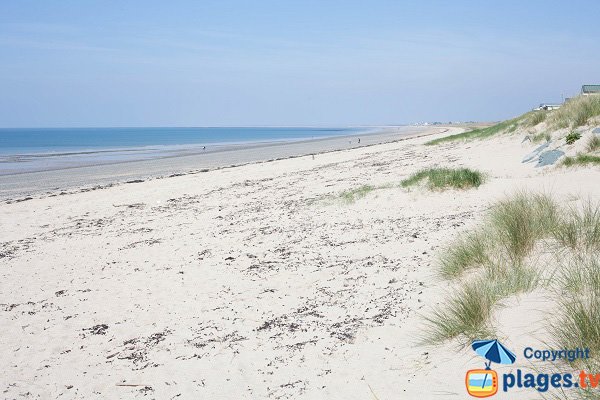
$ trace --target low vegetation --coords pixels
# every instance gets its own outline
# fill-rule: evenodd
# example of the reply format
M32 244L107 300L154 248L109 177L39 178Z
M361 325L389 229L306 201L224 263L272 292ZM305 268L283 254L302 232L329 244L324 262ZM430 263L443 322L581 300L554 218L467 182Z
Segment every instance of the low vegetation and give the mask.
M416 173L401 182L401 187L410 187L424 182L429 189L436 190L441 190L449 188L460 189L466 189L480 186L484 180L483 173L466 168L455 169L447 168L430 168Z
M435 145L449 142L488 138L497 134L513 132L519 128L536 127L545 122L545 127L549 132L559 129L569 128L572 130L567 137L567 143L571 144L580 138L580 134L574 130L579 127L590 124L596 121L600 123L600 96L579 96L566 102L561 108L551 111L546 111L542 110L529 112L519 117L499 123L490 127L474 129L461 133L438 138L425 143L425 145ZM532 141L537 142L544 140L551 141L551 135L546 132L532 134Z
M570 208L562 212L558 221L553 231L554 237L560 245L575 252L580 255L600 251L600 204L596 204L588 200L580 209Z
M442 307L435 309L430 316L426 318L430 331L428 339L435 343L441 342L447 339L461 336L467 339L492 336L492 330L488 323L493 305L495 302L494 295L487 281L479 279L469 284L466 284L458 288L445 302L446 304Z
M431 168L415 173L405 180L401 181L399 185L395 184L373 185L364 185L341 192L337 197L345 203L350 204L365 197L370 193L376 190L397 187L402 187L407 188L418 184L423 183L431 190L442 190L450 188L459 189L466 189L480 186L484 182L484 177L482 173L465 168L456 169L446 168Z
M472 282L463 284L451 295L444 306L433 311L432 315L426 319L430 328L430 335L428 339L434 343L443 341L447 339L460 337L468 341L478 338L493 336L494 330L490 323L491 314L495 305L503 299L512 295L531 291L537 287L540 277L536 270L520 265L511 268L506 264L502 264L476 278Z
M458 277L465 271L480 266L485 265L489 262L488 255L488 245L490 241L488 237L488 232L484 230L479 230L459 237L456 242L445 251L440 258L440 274L447 279Z
M586 293L581 292L576 294L566 294L560 302L562 310L562 317L559 324L555 325L554 334L556 342L564 348L589 348L592 354L597 354L600 349L600 294L598 291L597 281L593 285L584 283L584 289ZM593 267L597 268L599 267L596 263Z
M535 194L519 193L513 197L499 202L493 207L488 217L489 224L493 227L494 239L501 251L514 263L520 263L532 251L536 241L548 236L554 228L557 216L557 205L549 196L541 194Z
M516 119L505 121L489 127L476 129L457 134L447 136L432 140L424 144L428 145L435 145L447 142L465 140L486 138L502 132L511 132L515 130L519 121L526 117L521 117Z
M541 132L531 136L531 141L535 143L538 143L543 141L550 142L552 139L552 137L550 133L546 132Z
M591 153L593 153L599 150L600 150L600 135L595 135L591 137L590 138L586 146L586 150Z
M568 167L580 166L593 165L600 165L600 156L597 156L588 154L584 154L580 153L575 156L567 156L562 160L561 165Z
M553 111L549 120L549 124L558 129L567 128L571 128L573 129L587 124L593 118L600 116L600 96L578 96L565 103L560 109Z
M363 198L369 193L378 188L370 185L362 185L361 187L341 192L340 197L344 202L349 203L353 203L359 199Z
M555 305L553 320L548 322L549 342L555 348L591 348L592 359L580 361L582 369L597 370L600 366L600 203L576 201L573 206L564 206L549 195L526 193L516 194L494 204L486 214L481 224L466 232L441 251L438 261L438 274L452 285L448 297L426 317L428 327L426 339L434 343L451 339L467 344L471 339L497 336L493 315L495 310L509 297L542 289L544 294L548 294L548 302ZM532 142L551 141L553 132L560 129L566 143L570 146L582 138L583 126L600 126L600 96L580 96L567 102L558 110L527 113L521 117L486 128L478 129L433 140L425 144L431 145L460 140L480 139L521 129L528 131ZM600 135L593 135L586 141L584 152L563 158L561 165L568 167L600 164ZM405 180L402 185L411 186L430 178L425 170ZM599 398L597 393L578 392L581 398Z
M454 278L459 276L466 270L477 267L493 267L495 260L508 260L515 264L522 264L524 259L532 250L537 241L548 236L554 231L558 213L556 203L547 195L520 193L513 197L499 202L491 208L486 217L484 224L485 228L479 228L459 238L450 246L446 249L440 259L440 274L446 278Z
M548 111L540 110L531 114L531 115L527 121L527 125L530 126L536 126L545 121L547 117L548 113Z
M530 292L541 286L554 290L557 294L555 301L560 307L558 317L562 322L552 331L555 342L563 348L590 347L596 346L600 352L600 214L600 204L589 201L578 207L561 207L552 197L542 194L519 193L497 203L490 209L481 226L460 237L442 252L439 261L439 270L442 277L453 281L455 289L441 307L434 310L427 319L430 328L428 340L435 342L456 338L466 341L474 338L493 335L494 329L490 319L493 307L504 299L519 293ZM557 271L558 279L547 279L553 272L536 265L534 254L538 250L554 254L557 260L570 260Z
M566 144L570 145L575 143L575 142L581 138L581 133L580 133L576 131L571 131L565 138Z
M589 348L593 358L575 361L576 367L596 372L600 366L600 360L597 355L600 351L600 265L597 256L585 257L577 257L575 262L563 266L563 272L559 277L560 290L557 290L558 306L561 310L556 323L550 329L555 347L565 348ZM579 398L597 399L597 388L593 391L578 391Z

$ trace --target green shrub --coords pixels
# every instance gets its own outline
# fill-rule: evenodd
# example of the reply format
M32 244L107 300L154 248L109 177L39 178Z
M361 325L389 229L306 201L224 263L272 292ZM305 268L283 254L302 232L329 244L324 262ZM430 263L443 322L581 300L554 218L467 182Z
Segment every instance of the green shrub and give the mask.
M570 145L574 143L581 138L581 134L579 132L575 131L572 131L566 136L565 141L566 139L566 144Z

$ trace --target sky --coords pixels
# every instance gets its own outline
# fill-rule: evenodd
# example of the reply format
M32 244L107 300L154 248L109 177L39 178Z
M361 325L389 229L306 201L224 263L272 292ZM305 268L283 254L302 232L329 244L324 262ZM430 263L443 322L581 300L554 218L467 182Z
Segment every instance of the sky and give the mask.
M221 0L37 1L0 1L0 127L174 126L334 126L399 124L428 121L495 121L518 115L543 102L560 102L563 96L576 95L584 83L600 83L600 32L598 28L599 0L406 1L302 0Z

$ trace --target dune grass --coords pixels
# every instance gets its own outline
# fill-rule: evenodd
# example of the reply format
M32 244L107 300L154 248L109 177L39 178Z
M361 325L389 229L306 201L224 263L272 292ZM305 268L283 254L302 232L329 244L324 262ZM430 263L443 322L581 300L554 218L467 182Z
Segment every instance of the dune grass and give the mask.
M557 276L560 297L569 296L577 296L584 293L595 292L600 293L600 261L592 256L581 255L570 258L567 262L563 262L561 266L561 271Z
M483 174L479 172L464 168L460 169L440 168L432 168L415 173L405 180L401 181L399 185L395 184L371 185L366 184L355 188L343 191L336 197L346 204L351 204L365 197L370 193L376 190L397 187L410 187L418 184L423 181L426 181L427 187L433 190L443 190L448 188L463 189L480 186L484 180Z
M580 153L575 156L568 156L564 157L560 165L567 167L581 166L592 165L600 165L600 156L591 155L589 154Z
M440 168L433 168L418 172L406 179L400 182L400 187L410 187L418 184L425 180L427 187L433 190L443 190L448 188L463 189L480 186L484 180L483 174L479 172L464 168L460 169ZM365 197L374 190L396 187L396 185L388 184L375 186L371 185L364 185L341 192L338 197L345 203L350 204L355 202L360 199Z
M430 330L429 341L438 342L460 336L467 339L489 335L492 328L489 324L489 318L493 307L507 297L535 289L540 283L540 273L534 268L526 267L524 260L532 251L537 241L552 236L557 218L557 206L553 199L544 194L530 194L523 192L495 204L488 213L483 224L486 228L480 228L460 238L445 249L440 258L440 275L448 280L459 277L469 270L477 270L476 278L470 283L462 283L445 305L433 311L432 315L427 318Z
M598 371L600 367L600 359L598 355L600 351L600 263L598 259L599 253L587 256L576 256L567 264L562 266L560 274L557 279L558 287L556 295L558 299L557 306L558 311L555 320L550 326L550 333L552 337L552 345L557 348L589 348L591 357L587 359L578 359L571 363L574 368L590 371ZM588 390L579 388L571 397L561 397L565 399L571 398L586 399L599 399L597 389Z
M510 120L504 121L489 127L475 129L461 133L447 136L439 138L426 142L425 145L436 145L448 142L476 139L483 139L501 133L510 133L515 131L519 127L534 127L545 121L550 130L568 128L574 129L581 126L586 125L593 121L596 117L600 117L600 96L578 96L565 103L562 107L557 110L549 111L535 111L524 114L521 116ZM544 134L539 134L534 136L539 140L548 137Z
M460 236L455 243L447 248L440 258L439 272L441 276L447 279L455 278L460 276L466 271L470 269L479 267L489 262L488 253L488 248L490 240L485 231L481 230Z
M542 282L539 270L526 265L527 257L531 255L537 243L546 239L552 239L559 223L561 212L556 202L548 195L522 192L494 204L485 217L481 227L460 237L442 251L439 261L439 272L442 277L448 279L462 278L467 271L472 271L468 277L470 281L459 281L457 290L444 306L433 311L433 315L427 318L430 329L430 341L437 342L461 336L470 339L490 331L489 320L491 309L503 299L516 294L533 290Z
M542 194L530 194L522 192L510 198L499 202L492 208L489 218L489 222L493 228L496 243L513 262L520 262L532 251L536 241L551 235L555 226L557 217L557 205L549 196Z
M540 110L532 113L531 115L527 120L527 125L531 127L536 126L545 121L547 117L548 113L548 111Z
M469 341L477 338L493 336L493 328L489 323L493 307L503 299L519 293L529 292L537 287L541 276L536 270L519 265L515 266L508 264L496 264L493 269L489 270L471 282L460 286L442 306L434 310L431 316L425 318L429 328L427 340L433 343L439 343L445 340L459 337Z
M458 169L444 168L430 168L432 169L423 170L412 175L408 178L400 182L399 186L405 188L413 186L425 181L428 188L432 190L442 190L450 188L459 189L466 189L474 187L478 187L484 182L484 177L482 173L465 168ZM353 203L365 197L374 190L397 187L397 185L388 184L375 186L367 184L341 192L338 196L344 203L349 204Z
M492 291L488 287L488 283L482 280L478 280L472 283L462 286L445 302L446 304L434 310L430 316L426 317L428 327L426 340L432 343L439 343L445 340L463 336L468 339L479 337L488 337L491 333L491 329L487 325L494 302Z
M443 190L448 188L461 189L475 188L480 186L484 182L484 177L481 172L472 170L467 168L454 169L450 168L431 168L417 172L401 182L400 185L404 188L414 186L425 180L428 188L432 190Z
M596 291L597 287L587 293L582 295L573 296L567 295L560 301L560 305L562 313L559 323L555 325L553 335L556 342L565 348L590 348L592 354L596 354L600 348L600 293Z
M363 185L359 187L341 192L339 196L344 202L348 203L352 203L364 197L371 192L377 189L377 187L369 185Z
M552 331L556 344L563 346L569 346L563 348L590 348L593 355L600 351L600 261L594 256L588 257L577 257L574 262L563 268L563 274L558 278L562 289L559 293L561 312L559 320Z
M553 112L549 120L549 124L556 128L576 128L587 124L591 119L600 115L600 96L578 96L565 103L561 108Z
M490 336L494 329L490 321L493 308L509 296L531 291L541 286L553 288L556 294L556 318L559 323L553 323L552 335L556 344L562 348L588 347L600 353L600 204L589 200L578 207L562 207L549 195L522 192L496 203L482 221L482 226L460 237L443 250L439 262L440 274L443 278L456 280L456 289L443 305L433 310L432 314L425 318L429 326L428 339L431 343L456 338L468 339ZM547 272L553 279L545 279L544 269L531 264L532 256L539 245L548 252L552 253L561 264L556 272ZM593 361L600 367L600 357Z
M569 260L562 263L556 282L558 302L557 323L552 325L551 331L555 344L569 348L590 348L593 359L585 362L592 362L596 367L600 366L600 359L597 355L600 351L600 204L589 200L579 209L569 208L562 217L558 224L554 235L557 241L570 252L561 254L560 258Z
M504 131L513 131L515 130L520 119L525 117L521 117L516 119L505 121L489 127L477 129L443 137L426 142L425 145L435 145L447 142L465 140L486 138L497 134Z
M595 152L599 150L600 150L600 135L595 135L591 137L590 138L586 146L586 150L591 153Z
M570 208L562 212L553 230L553 236L563 247L574 251L578 254L587 253L591 251L600 251L600 204L594 203L589 199L583 206L581 210Z
M510 198L500 201L493 206L485 217L483 224L484 228L479 228L460 237L444 250L439 260L439 272L441 276L447 279L458 277L465 271L474 268L493 265L493 260L506 259L515 264L521 264L524 258L529 255L538 240L551 237L555 231L558 217L558 206L549 196L542 194L529 194L524 191Z
M546 132L541 132L532 136L531 137L531 141L534 143L538 143L542 141L550 142L552 139L552 137L550 133Z

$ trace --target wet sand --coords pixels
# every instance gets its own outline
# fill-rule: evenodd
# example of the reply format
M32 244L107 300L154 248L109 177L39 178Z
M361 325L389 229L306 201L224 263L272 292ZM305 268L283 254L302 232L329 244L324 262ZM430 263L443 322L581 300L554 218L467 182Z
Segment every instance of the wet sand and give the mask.
M79 189L87 190L127 182L137 182L150 179L199 172L219 168L242 165L255 162L262 162L354 148L392 142L410 137L439 132L445 129L437 127L405 127L386 127L375 133L327 138L293 142L274 142L222 148L210 151L201 151L196 154L169 157L150 160L125 162L39 172L33 172L0 176L0 200L10 201L43 195L64 193Z

